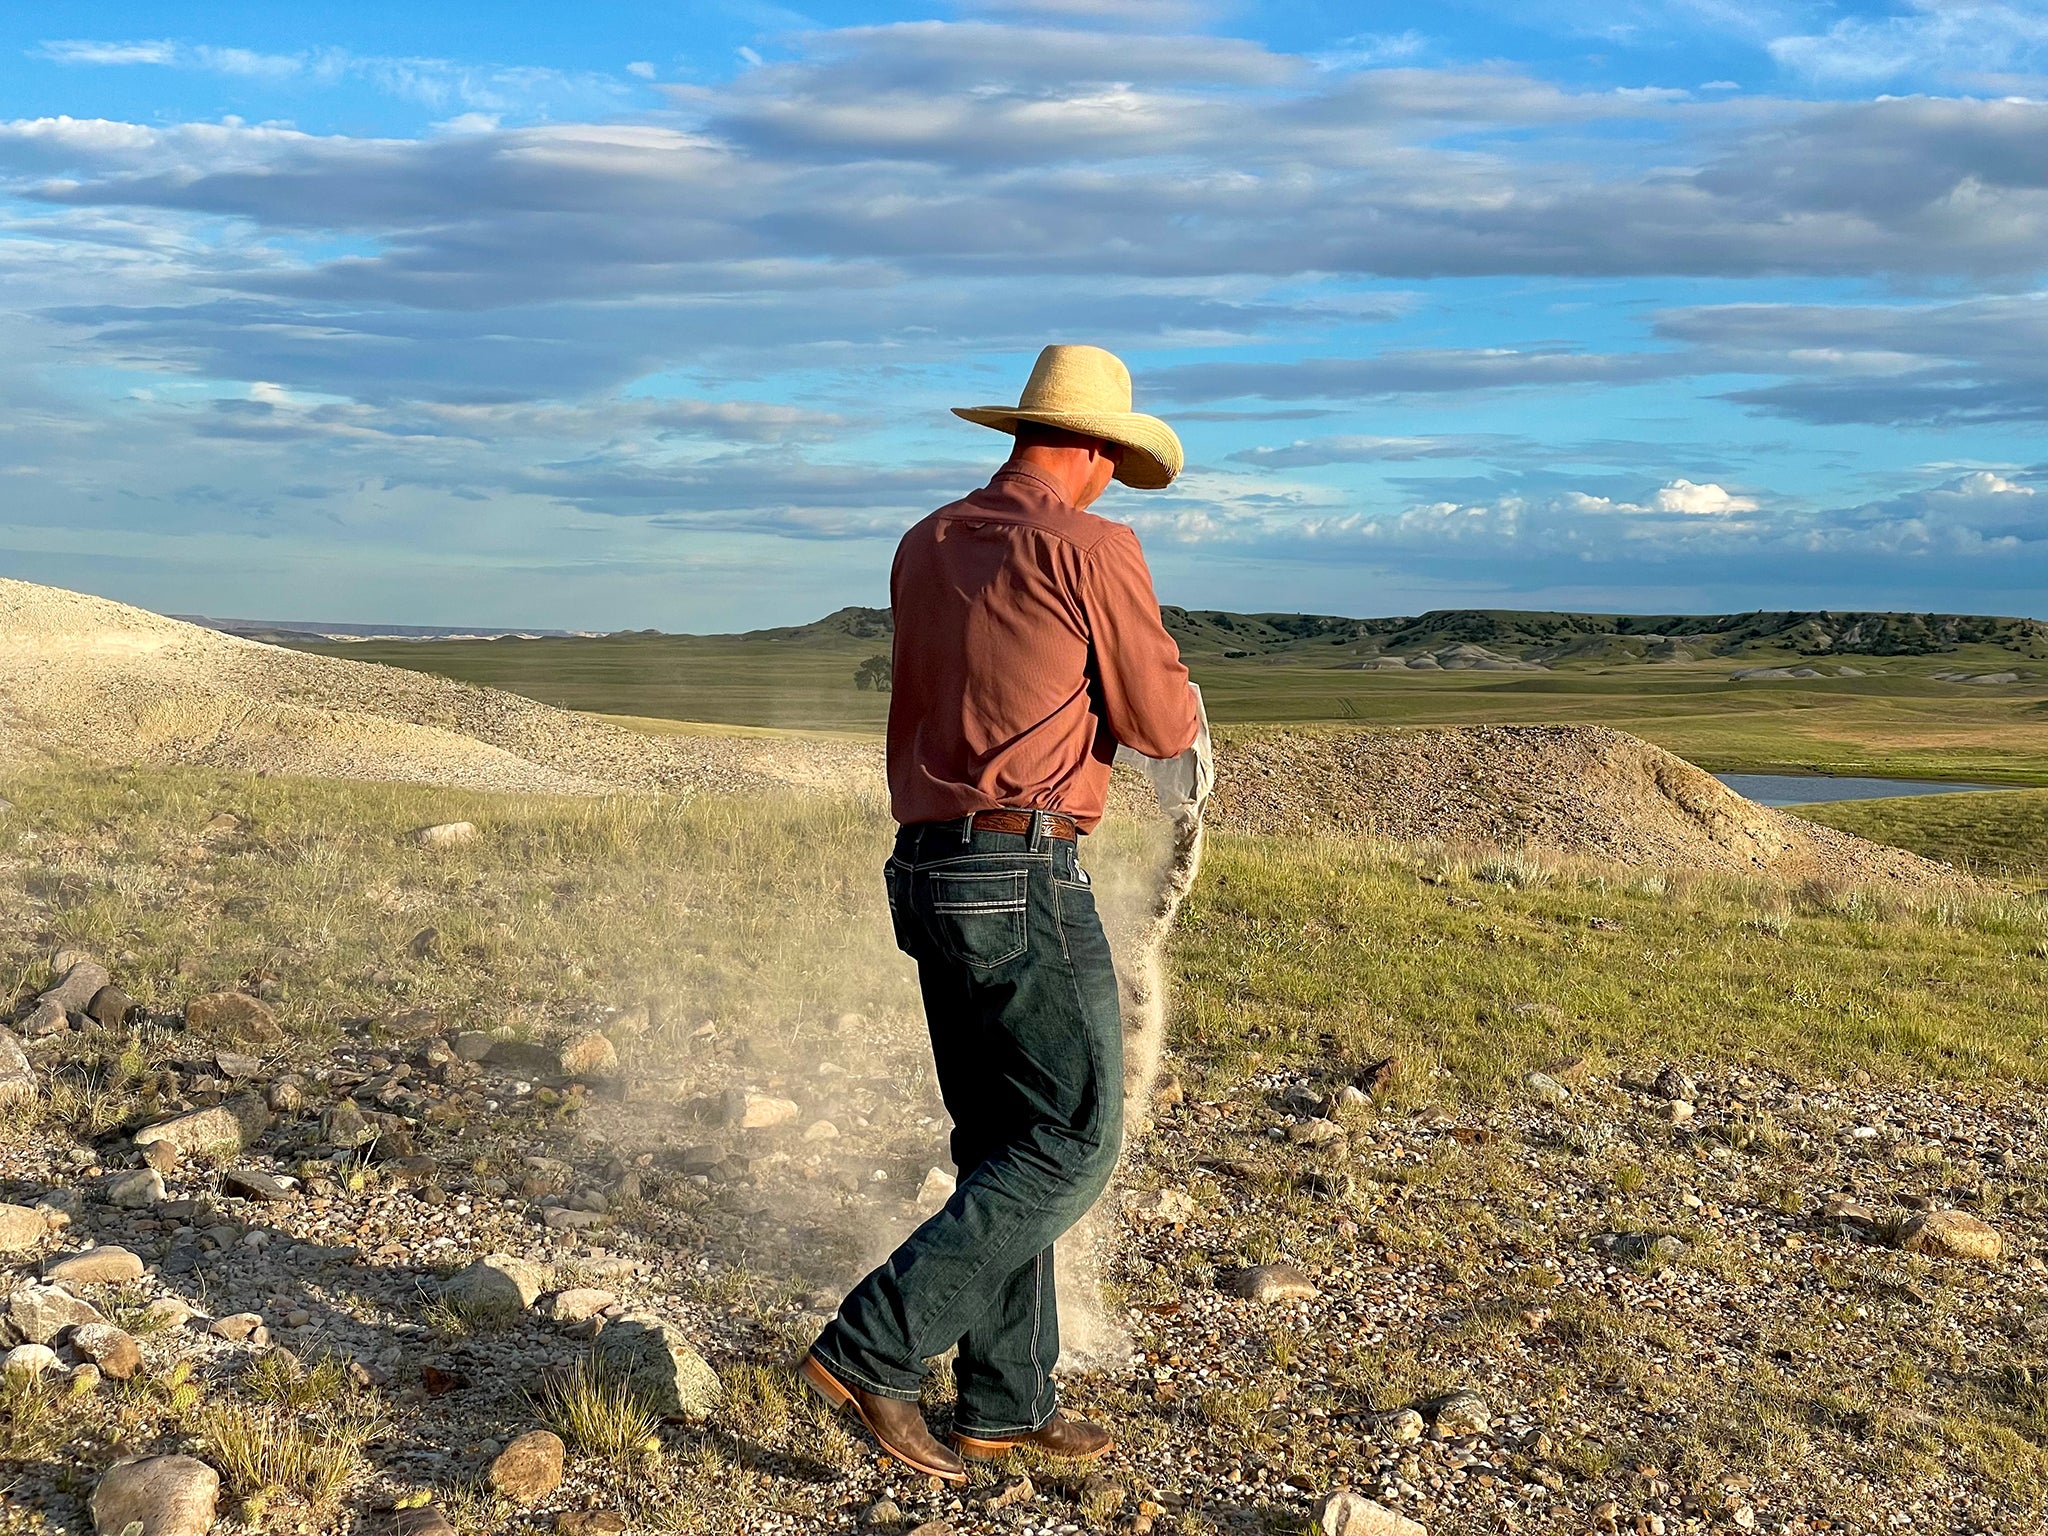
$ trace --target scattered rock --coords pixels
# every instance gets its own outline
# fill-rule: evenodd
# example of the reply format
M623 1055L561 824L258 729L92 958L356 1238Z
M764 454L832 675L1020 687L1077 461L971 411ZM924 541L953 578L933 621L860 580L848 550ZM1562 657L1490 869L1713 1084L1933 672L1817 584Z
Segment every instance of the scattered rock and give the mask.
M957 1179L951 1172L935 1167L928 1171L917 1192L915 1202L919 1210L936 1211L945 1205L957 1188Z
M162 1296L151 1300L144 1309L144 1317L156 1331L181 1327L195 1315L194 1308L178 1297Z
M556 1526L557 1536L621 1536L630 1529L628 1518L622 1511L610 1509L591 1511L566 1512L558 1516Z
M294 1199L297 1193L287 1181L263 1171L251 1169L236 1169L226 1173L222 1180L222 1192L228 1196L261 1203L278 1203Z
M1376 1502L1350 1491L1340 1491L1329 1494L1315 1509L1313 1530L1320 1536L1426 1536L1426 1527Z
M2003 1239L1997 1231L1979 1218L1958 1210L1944 1209L1930 1211L1911 1219L1901 1232L1899 1246L1906 1251L1931 1256L1995 1263L2003 1253Z
M52 1004L63 1009L68 1014L84 1013L93 998L111 983L112 977L104 966L91 959L60 954L59 965L52 967L61 978L39 996L38 1002ZM71 961L68 965L60 964L67 959Z
M490 1033L473 1030L458 1032L449 1042L451 1052L457 1060L470 1064L484 1062L499 1039Z
M164 1201L166 1193L161 1173L153 1166L114 1175L105 1186L105 1197L109 1203L124 1209L138 1210L150 1207ZM164 1141L166 1150L175 1154L176 1146Z
M71 1348L95 1365L105 1377L120 1381L131 1380L141 1368L142 1356L138 1341L121 1329L107 1322L92 1322L73 1327L68 1341Z
M1411 1443L1422 1439L1426 1429L1426 1421L1421 1413L1410 1406L1380 1415L1376 1421L1377 1427L1384 1436L1396 1443Z
M213 1038L268 1044L280 1043L284 1037L273 1010L262 1000L241 991L223 991L205 995L191 1001L185 1010L188 1028Z
M33 1101L38 1093L36 1076L19 1040L8 1030L0 1028L0 1106Z
M0 1254L10 1254L32 1250L43 1242L48 1232L48 1225L42 1213L31 1208L12 1204L0 1204Z
M1301 1270L1290 1264L1272 1264L1229 1269L1218 1273L1218 1286L1229 1295L1265 1304L1314 1299L1320 1294L1317 1288Z
M143 1262L137 1255L122 1246L106 1245L69 1256L50 1265L45 1272L46 1281L67 1285L99 1283L120 1284L140 1279L144 1272Z
M1035 1487L1028 1474L1020 1474L1007 1481L1000 1490L987 1501L986 1508L991 1512L1030 1502L1035 1496Z
M1133 1212L1139 1219L1178 1225L1193 1220L1199 1213L1195 1200L1184 1190L1172 1187L1162 1187L1139 1198L1133 1206Z
M1654 1096L1668 1100L1694 1102L1699 1098L1699 1090L1694 1081L1674 1066L1666 1063L1649 1083L1648 1090Z
M1649 1261L1668 1262L1679 1256L1687 1246L1683 1240L1672 1234L1658 1234L1626 1232L1596 1234L1590 1239L1591 1247L1622 1263L1636 1263Z
M474 841L478 835L478 828L467 820L420 827L412 835L414 841L421 846L431 848L447 848L465 845Z
M117 1029L126 1025L140 1010L135 1000L117 985L110 984L100 988L86 1006L87 1015L103 1026Z
M830 1120L821 1119L812 1123L803 1133L802 1140L808 1143L837 1139L840 1134L838 1127Z
M1683 1124L1691 1120L1695 1113L1695 1106L1690 1100L1680 1098L1662 1100L1660 1111L1661 1118L1673 1125Z
M417 1508L399 1511L394 1514L391 1528L392 1536L460 1536L459 1532L441 1509L429 1503Z
M605 1034L596 1030L586 1030L572 1036L560 1046L557 1065L561 1074L570 1077L608 1078L617 1076L620 1070L620 1060L615 1046Z
M232 1081L241 1081L259 1076L262 1070L261 1058L253 1054L223 1049L214 1054L214 1063L223 1076Z
M446 1279L441 1286L441 1298L460 1308L477 1311L522 1311L532 1306L545 1286L544 1276L536 1267L508 1254L494 1253L476 1261Z
M1346 1135L1342 1127L1332 1120L1325 1117L1318 1116L1304 1120L1289 1128L1288 1139L1292 1144L1314 1148L1329 1146L1346 1140Z
M539 1302L539 1314L548 1321L565 1324L584 1322L617 1304L616 1294L603 1289L579 1287L551 1293Z
M169 1174L178 1171L182 1164L183 1159L177 1147L169 1141L155 1141L145 1144L142 1148L144 1159L149 1168L160 1174Z
M871 1527L896 1526L903 1520L903 1511L893 1500L885 1497L870 1505L862 1517L862 1524Z
M17 1022L16 1028L21 1036L33 1040L39 1040L67 1032L71 1027L70 1017L62 1006L51 1000L39 1000L24 1017Z
M105 1321L96 1308L55 1284L30 1284L14 1291L8 1300L7 1318L15 1334L25 1342L49 1344L66 1328Z
M800 1107L791 1100L750 1093L745 1096L737 1121L740 1129L767 1129L789 1124L800 1115Z
M1526 1085L1534 1097L1543 1102L1556 1105L1567 1102L1570 1097L1570 1091L1547 1073L1539 1071L1529 1073L1525 1080Z
M1845 1235L1856 1236L1867 1236L1875 1230L1878 1221L1874 1213L1847 1193L1825 1195L1820 1212L1821 1225L1835 1227Z
M16 1346L0 1358L0 1375L23 1373L35 1375L57 1368L59 1363L56 1353L47 1344L29 1343Z
M270 1114L263 1100L253 1095L245 1095L222 1104L177 1115L135 1133L138 1147L161 1141L170 1143L182 1156L239 1152L257 1138L270 1125Z
M714 1371L679 1330L650 1313L630 1313L610 1323L597 1337L596 1356L626 1381L654 1412L667 1416L695 1419L709 1418L721 1399L723 1389Z
M345 1098L338 1101L323 1113L321 1120L321 1139L325 1144L342 1149L353 1149L377 1138L377 1131L354 1100Z
M1429 1423L1432 1432L1438 1439L1452 1439L1468 1435L1485 1434L1491 1425L1491 1413L1485 1401L1475 1393L1459 1390L1430 1399L1415 1405Z
M253 1312L241 1312L218 1318L208 1331L215 1336L231 1342L248 1342L260 1345L268 1341L268 1330L261 1315Z
M91 1514L97 1536L118 1536L138 1526L135 1536L204 1536L213 1526L218 1501L219 1477L211 1467L191 1456L169 1455L122 1463L105 1472L91 1498Z
M491 1488L521 1504L532 1504L545 1497L560 1485L564 1474L565 1444L561 1438L549 1430L535 1429L519 1435L496 1456L487 1470L486 1480Z

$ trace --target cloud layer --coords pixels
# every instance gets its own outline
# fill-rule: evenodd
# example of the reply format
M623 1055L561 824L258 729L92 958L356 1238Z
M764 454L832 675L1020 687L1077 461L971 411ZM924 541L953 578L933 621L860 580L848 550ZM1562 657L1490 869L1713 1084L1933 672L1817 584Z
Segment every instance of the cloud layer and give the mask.
M1556 583L1567 566L1722 569L1760 559L1960 588L1982 560L2048 575L2028 429L2048 415L2048 102L2022 91L1856 95L1877 83L2031 67L2045 34L2027 7L1925 1L1889 19L1797 27L1759 13L1745 44L1765 67L1816 91L1588 80L1515 63L1460 61L1420 32L1333 38L1313 49L1224 34L1227 17L1179 0L985 0L959 16L780 35L735 72L652 88L651 50L622 39L618 76L329 48L285 52L188 39L47 39L33 57L59 78L207 76L301 100L309 89L374 92L419 108L417 130L374 137L276 121L41 115L0 124L0 268L9 292L0 400L31 403L0 430L37 505L16 526L120 526L133 497L163 509L161 536L390 541L394 505L500 505L543 559L570 539L873 540L971 483L985 443L944 435L942 405L1003 396L1041 340L1095 339L1133 354L1146 403L1186 413L1198 473L1174 496L1132 513L1164 544L1489 582ZM1317 418L1315 437L1266 424Z

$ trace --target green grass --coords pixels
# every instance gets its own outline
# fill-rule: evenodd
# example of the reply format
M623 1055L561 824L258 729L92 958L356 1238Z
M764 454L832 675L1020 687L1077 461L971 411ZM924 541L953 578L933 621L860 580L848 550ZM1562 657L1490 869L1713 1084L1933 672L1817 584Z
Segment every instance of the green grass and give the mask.
M2037 886L2048 882L2048 791L2019 791L1840 802L1796 807L1799 816L1882 843L1894 845L1988 875Z
M0 869L0 961L24 996L40 983L41 957L62 944L129 956L123 983L148 1005L166 1007L259 969L279 977L283 1021L308 1041L380 1030L379 1019L425 1009L440 1030L505 1023L532 1031L651 999L656 1013L648 1049L670 1048L707 1020L772 1066L830 1046L829 1020L845 1011L875 1017L872 1070L923 1070L910 969L890 944L878 877L890 830L876 800L595 801L162 770L25 774L0 786L15 806ZM2048 1082L2048 907L2016 895L1915 904L1881 891L1591 872L1323 841L1219 837L1179 934L1177 1007L1185 1043L1235 1067L1316 1047L1369 1061L1389 1053L1448 1069L1450 1092L1481 1095L1560 1054L1733 1058L1805 1069ZM1106 912L1132 912L1152 847L1148 828L1114 824L1090 846ZM460 816L483 834L461 850L419 850L406 830ZM122 1090L110 1075L99 1092L52 1104L100 1126L123 1113ZM247 832L209 844L194 833L223 808L245 819ZM409 940L426 924L442 933L439 957L415 956Z
M2048 689L2037 683L1983 687L1935 681L1933 672L2011 666L2010 653L1979 646L1937 656L1856 660L1882 676L1736 683L1728 675L1738 667L1804 659L1763 655L1688 664L1570 666L1547 674L1359 672L1289 656L1235 660L1198 654L1189 659L1220 725L1548 723L1606 725L1631 732L1717 771L1805 771L2048 785ZM656 637L347 644L311 647L330 654L427 671L512 691L556 705L646 721L691 721L875 732L885 723L889 696L856 689L853 669L883 643L877 640Z
M1312 1048L1353 1068L1395 1054L1412 1091L1423 1092L1438 1066L1450 1095L1485 1097L1558 1056L1580 1053L1612 1067L1665 1056L1826 1075L1860 1067L1888 1077L2048 1082L2048 907L2018 896L1914 905L1877 890L1824 886L1796 889L1713 880L1603 878L1567 870L1542 883L1495 884L1483 862L1461 869L1347 843L1221 837L1183 919L1177 945L1180 1048L1206 1054L1228 1078Z

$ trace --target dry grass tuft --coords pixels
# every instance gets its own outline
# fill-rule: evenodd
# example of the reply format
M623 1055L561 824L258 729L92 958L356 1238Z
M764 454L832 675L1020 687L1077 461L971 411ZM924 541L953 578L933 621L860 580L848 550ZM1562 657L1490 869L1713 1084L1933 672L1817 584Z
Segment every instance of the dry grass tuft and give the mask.
M594 1357L584 1356L572 1370L544 1379L535 1397L541 1418L573 1448L618 1467L658 1456L660 1420L635 1393L630 1384L604 1368Z

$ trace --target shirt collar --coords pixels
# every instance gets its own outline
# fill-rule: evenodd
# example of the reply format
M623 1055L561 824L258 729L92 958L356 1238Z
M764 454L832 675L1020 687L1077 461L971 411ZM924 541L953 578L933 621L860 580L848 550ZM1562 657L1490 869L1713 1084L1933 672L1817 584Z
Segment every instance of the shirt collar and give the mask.
M994 489L1000 481L1011 478L1027 480L1041 488L1062 508L1068 507L1068 499L1062 490L1050 479L1042 473L1030 467L1016 464L1007 464L991 477L990 488Z

